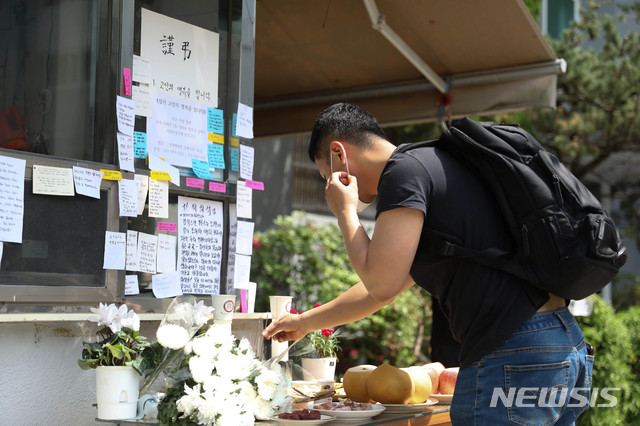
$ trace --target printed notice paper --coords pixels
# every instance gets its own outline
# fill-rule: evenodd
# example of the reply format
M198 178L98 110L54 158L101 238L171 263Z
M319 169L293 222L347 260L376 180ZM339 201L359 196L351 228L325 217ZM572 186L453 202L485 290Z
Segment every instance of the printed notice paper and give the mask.
M75 166L73 166L73 172L75 188L76 193L98 199L100 198L100 186L103 175L103 171L96 170Z
M0 156L0 241L22 243L23 220L24 210L24 181L26 160Z
M237 224L236 249L237 253L245 255L251 255L252 253L253 240L254 226L254 222L242 221L238 221Z
M178 196L178 261L182 293L197 294L220 294L220 269L222 257L223 225L223 202L204 200Z
M247 180L252 180L253 178L254 154L254 148L249 146L244 145L240 144L240 177Z
M125 287L124 294L127 295L135 295L139 294L139 290L138 277L137 275L126 275L125 278Z
M127 135L133 136L135 117L135 104L133 100L119 96L117 96L117 117L118 131Z
M156 269L157 236L155 235L139 232L138 241L139 271L147 273L156 274Z
M33 193L36 194L65 196L75 196L73 176L73 170L69 168L52 167L39 165L33 165Z
M164 298L175 297L183 294L181 290L180 283L181 280L178 272L171 272L162 274L154 275L152 277L152 289L153 293L156 298Z
M173 235L159 234L158 237L157 262L157 272L172 272L176 270L176 259L177 237Z
M110 231L106 231L105 240L105 247L103 269L125 270L126 248L126 233L114 232Z

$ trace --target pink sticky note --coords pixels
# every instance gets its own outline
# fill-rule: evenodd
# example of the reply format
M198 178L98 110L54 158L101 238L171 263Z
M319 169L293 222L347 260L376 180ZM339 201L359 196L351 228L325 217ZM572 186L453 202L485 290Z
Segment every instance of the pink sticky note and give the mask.
M259 181L247 180L246 181L246 187L253 189L260 190L264 190L264 183Z
M242 289L240 290L241 296L241 312L243 313L247 313L248 311L247 291L246 289Z
M200 188L204 188L204 181L203 179L195 178L186 178L186 185L189 187Z
M209 182L209 190L212 191L217 192L226 193L226 184L223 183Z
M125 96L130 96L132 95L132 91L131 87L132 83L131 70L128 68L123 68L123 92Z
M158 222L158 230L161 231L177 232L177 226L175 223L165 222Z

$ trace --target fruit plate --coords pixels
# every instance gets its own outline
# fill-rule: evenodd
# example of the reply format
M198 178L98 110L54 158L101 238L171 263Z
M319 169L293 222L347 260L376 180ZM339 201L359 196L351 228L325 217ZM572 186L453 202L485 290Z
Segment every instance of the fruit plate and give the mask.
M441 404L450 405L452 401L453 394L431 394L430 397L431 398L437 399L438 403Z
M320 425L336 419L336 417L331 415L321 415L321 418L317 420L302 420L282 419L277 416L272 417L272 420L277 422L282 425L290 426L299 425L308 425L306 426Z
M360 421L369 419L385 411L386 407L379 405L372 405L373 409L369 410L350 411L330 410L326 410L314 408L324 415L333 416L337 419L335 420L344 421Z
M434 398L429 398L426 402L417 404L379 404L385 406L385 413L391 414L410 413L422 412L427 407L433 405L438 404L438 400Z

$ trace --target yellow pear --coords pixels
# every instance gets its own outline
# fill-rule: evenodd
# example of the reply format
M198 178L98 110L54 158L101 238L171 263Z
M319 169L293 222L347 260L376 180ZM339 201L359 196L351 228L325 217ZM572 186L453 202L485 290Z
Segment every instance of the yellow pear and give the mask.
M432 391L432 381L427 369L415 366L400 369L409 373L414 383L414 392L408 404L418 404L423 403L428 400L428 398Z
M366 403L372 402L367 389L367 379L370 373L376 369L376 367L372 365L359 365L349 368L345 373L343 379L343 386L346 396L353 401L357 402Z
M370 398L375 401L385 404L405 404L409 402L414 394L415 388L414 382L409 373L391 365L387 364L382 364L369 374L367 380L367 388Z

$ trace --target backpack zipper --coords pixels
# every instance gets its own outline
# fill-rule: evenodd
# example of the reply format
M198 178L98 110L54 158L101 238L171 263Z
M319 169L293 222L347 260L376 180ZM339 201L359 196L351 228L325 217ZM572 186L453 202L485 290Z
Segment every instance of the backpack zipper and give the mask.
M553 174L552 177L557 199L558 199L559 205L564 205L564 202L561 189L561 185L559 176L557 174Z

